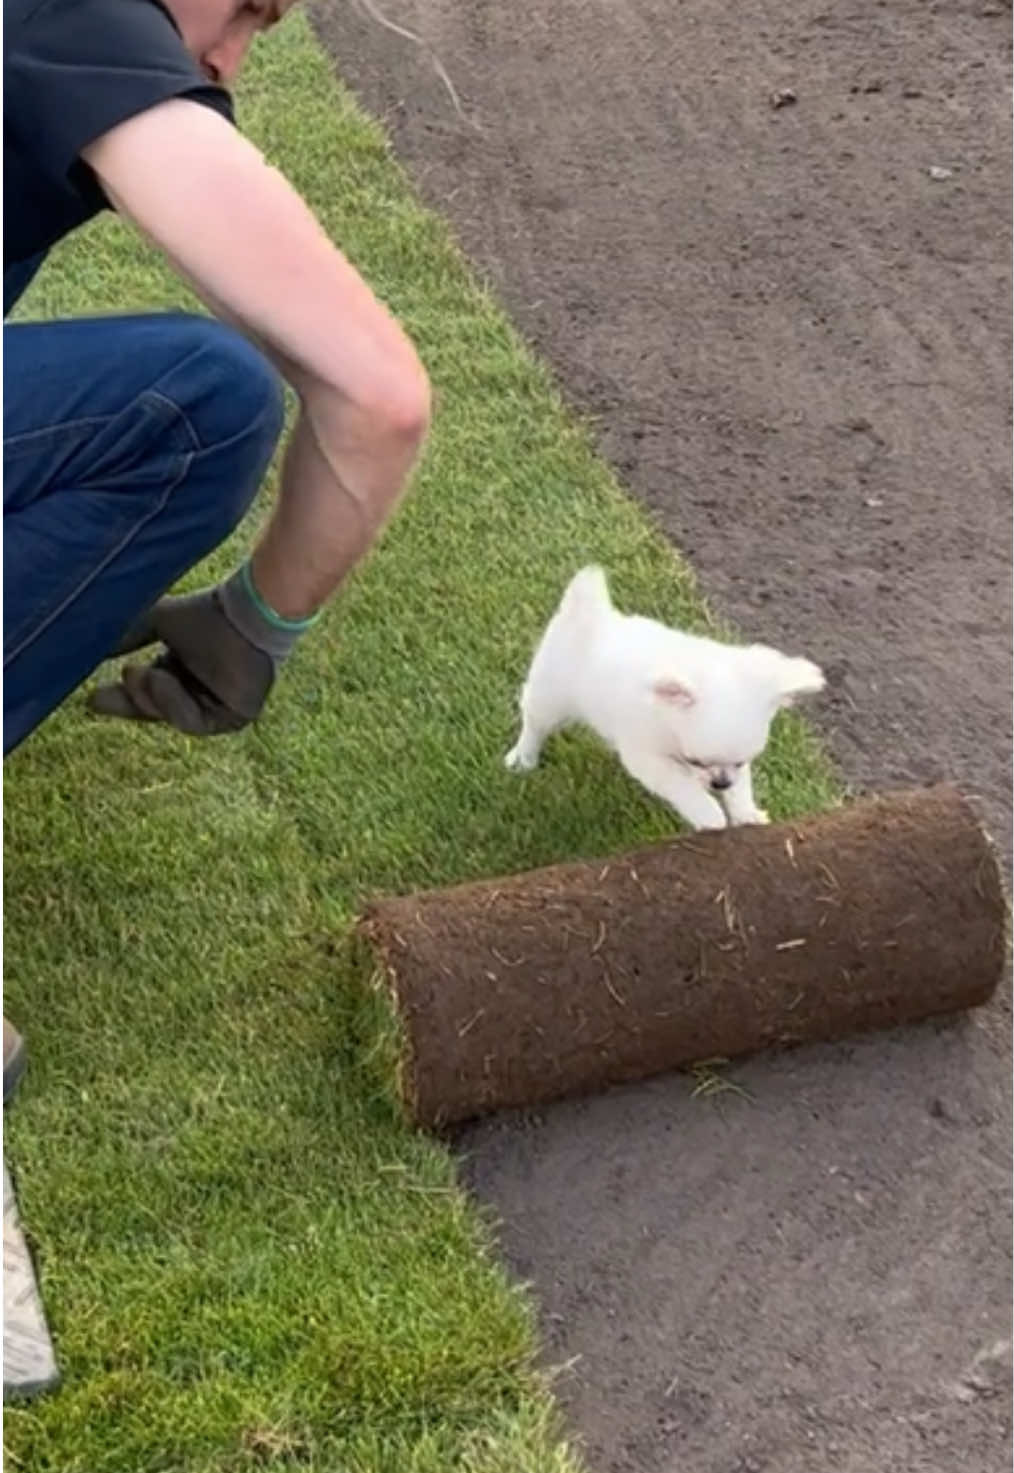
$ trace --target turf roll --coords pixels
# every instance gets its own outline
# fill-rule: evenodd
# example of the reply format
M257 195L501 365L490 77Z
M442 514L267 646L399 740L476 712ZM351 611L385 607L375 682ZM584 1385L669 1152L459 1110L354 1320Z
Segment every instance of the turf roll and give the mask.
M408 1118L433 1129L507 1107L530 1106L685 1067L703 1060L846 1036L964 1010L987 1002L1002 974L1006 952L1006 900L995 850L965 798L949 784L855 802L803 821L696 834L593 862L567 863L509 877L372 901L358 925L376 958L375 977L390 989L401 1028L399 1087Z

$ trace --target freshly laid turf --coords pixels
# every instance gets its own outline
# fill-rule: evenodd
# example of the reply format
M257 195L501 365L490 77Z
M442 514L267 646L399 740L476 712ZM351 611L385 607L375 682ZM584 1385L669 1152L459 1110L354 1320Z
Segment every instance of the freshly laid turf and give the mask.
M5 765L5 1010L29 1034L30 1072L6 1121L6 1144L65 1379L58 1396L6 1412L5 1447L12 1468L69 1473L302 1469L346 1473L561 1473L576 1466L536 1372L533 1301L497 1264L490 1226L459 1190L448 1153L401 1126L393 1101L389 1017L349 961L345 935L356 906L371 892L447 882L608 851L672 831L675 823L587 736L559 737L540 772L523 780L505 773L500 757L513 738L516 690L534 639L569 575L586 559L602 560L624 605L701 626L705 618L688 573L620 492L538 365L459 257L442 222L421 210L379 131L338 87L302 18L293 17L259 48L240 97L242 122L307 194L329 229L413 333L437 387L433 441L411 497L381 546L293 658L257 730L200 744L163 731L89 720L76 697ZM142 310L187 302L174 281L128 232L107 219L54 255L17 315ZM760 798L779 816L833 803L836 783L802 723L786 718L760 772ZM230 568L255 529L252 525L186 582L194 587Z

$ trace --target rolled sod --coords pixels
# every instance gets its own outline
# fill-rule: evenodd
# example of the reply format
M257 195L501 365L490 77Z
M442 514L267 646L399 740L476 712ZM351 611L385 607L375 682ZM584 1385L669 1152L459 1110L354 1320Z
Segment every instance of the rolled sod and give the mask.
M700 833L591 862L567 863L489 881L374 900L358 923L379 964L375 975L389 986L401 1027L400 1093L411 1121L436 1128L507 1107L530 1106L692 1065L696 1062L857 1034L972 1008L988 1001L1002 975L1006 953L1007 905L995 850L967 801L950 784L855 802L804 821Z

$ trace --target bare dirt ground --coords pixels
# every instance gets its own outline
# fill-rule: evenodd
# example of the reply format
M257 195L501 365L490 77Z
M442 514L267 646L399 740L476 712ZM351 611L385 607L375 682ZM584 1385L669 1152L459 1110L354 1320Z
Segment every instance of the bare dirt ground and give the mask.
M796 646L826 664L832 687L817 716L849 780L860 790L952 777L981 798L983 815L1010 859L1010 4L786 0L719 6L707 0L386 0L385 13L433 43L478 130L461 124L424 53L334 0L318 0L314 18L344 77L391 131L400 156L582 412L595 416L600 450L696 567L709 600L751 636ZM571 1361L558 1390L595 1473L832 1473L997 1473L1011 1464L1009 1007L1006 995L978 1018L754 1061L735 1073L754 1098L693 1099L686 1078L672 1078L469 1130L461 1141L471 1186L501 1216L503 1253L515 1272L535 1282L549 1361ZM771 94L787 87L796 99L775 108Z

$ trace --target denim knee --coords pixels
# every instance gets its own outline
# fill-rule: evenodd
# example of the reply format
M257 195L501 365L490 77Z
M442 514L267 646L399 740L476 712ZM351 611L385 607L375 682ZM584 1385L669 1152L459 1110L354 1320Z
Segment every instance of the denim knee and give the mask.
M284 409L283 388L277 373L261 352L233 328L208 318L184 319L190 348L181 365L191 388L185 410L203 449L249 434L271 441L272 447L280 434Z
M193 470L206 472L191 479L193 484L202 484L207 497L209 476L215 485L202 519L217 541L230 534L249 508L279 442L284 422L284 391L281 379L267 359L237 331L218 322L198 317L177 317L170 320L186 350L157 388L173 402L185 418L194 444Z

